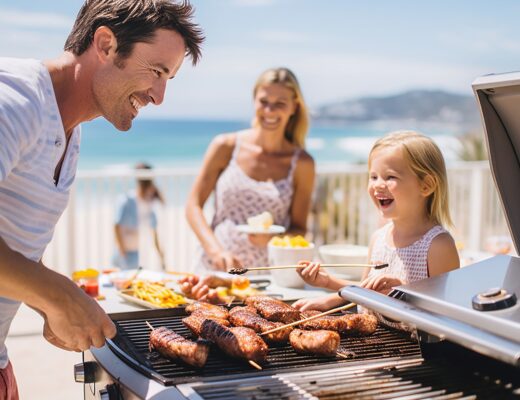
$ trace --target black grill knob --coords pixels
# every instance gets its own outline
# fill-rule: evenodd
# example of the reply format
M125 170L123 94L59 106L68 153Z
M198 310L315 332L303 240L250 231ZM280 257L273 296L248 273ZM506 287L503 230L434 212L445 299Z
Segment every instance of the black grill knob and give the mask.
M474 296L472 300L472 305L475 310L482 311L493 311L505 309L513 306L516 304L517 300L515 293L509 293L506 289L498 288L491 288Z
M76 383L77 382L89 384L87 383L94 383L96 380L97 367L97 363L92 361L81 363L74 365L74 375Z

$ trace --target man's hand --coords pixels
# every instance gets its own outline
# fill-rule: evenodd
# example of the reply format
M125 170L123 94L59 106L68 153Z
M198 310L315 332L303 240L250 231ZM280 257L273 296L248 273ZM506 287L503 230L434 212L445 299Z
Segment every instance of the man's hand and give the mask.
M83 292L79 287L66 277L60 275L53 290L55 295L42 307L38 309L44 320L44 337L52 344L65 350L84 351L92 347L102 347L105 343L105 339L114 337L117 332L114 324L95 300Z

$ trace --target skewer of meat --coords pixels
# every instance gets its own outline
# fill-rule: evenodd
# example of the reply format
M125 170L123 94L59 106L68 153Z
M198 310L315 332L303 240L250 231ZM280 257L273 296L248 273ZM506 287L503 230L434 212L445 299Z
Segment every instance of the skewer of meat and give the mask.
M220 324L213 320L207 319L202 323L201 337L214 343L227 354L235 358L239 358L261 364L265 362L267 358L268 349L267 345L252 329L244 327L235 327L229 328Z
M202 312L209 316L213 316L220 319L228 319L229 313L227 309L223 307L215 305L205 302L194 302L194 303L187 305L185 309L188 314L191 314L195 312Z
M378 324L377 319L375 316L368 314L343 314L345 315L338 316L326 315L300 324L300 328L310 330L320 330L322 329L335 331L341 334L350 335L354 334L361 335L370 335L376 331ZM309 310L302 313L305 318L321 314L321 312L316 310Z
M302 324L315 319L341 311L343 311L352 308L357 305L354 303L349 303L349 304L335 308L325 312L312 316L286 324L281 326L267 331L260 334L261 336L265 335L290 327Z
M230 315L229 320L232 325L245 327L253 329L255 332L260 333L283 325L282 323L269 321L258 315L256 309L250 306L244 307L234 307L229 312ZM286 343L293 328L288 328L265 336L266 341L273 343Z
M328 330L321 330L307 331L299 329L294 329L289 336L289 342L296 352L300 354L309 354L325 356L335 356L337 352L340 342L340 337L337 332Z
M225 326L231 325L227 319L218 318L209 314L207 314L203 311L195 311L189 316L182 319L183 324L196 336L201 336L202 325L205 320L214 320L219 324Z
M281 301L267 296L250 296L245 301L246 305L254 307L264 318L270 321L289 323L296 321L300 318L300 311Z
M209 345L206 341L198 340L195 342L187 339L171 330L165 327L161 327L154 329L149 323L148 325L152 330L150 334L149 343L149 350L156 349L159 353L168 358L181 360L188 364L199 368L205 365L209 352Z

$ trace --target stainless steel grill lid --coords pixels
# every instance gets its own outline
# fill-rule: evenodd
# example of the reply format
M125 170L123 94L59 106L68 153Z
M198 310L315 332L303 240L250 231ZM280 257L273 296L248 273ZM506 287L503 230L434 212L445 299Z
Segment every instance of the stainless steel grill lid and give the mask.
M475 80L472 85L480 111L487 143L492 172L517 252L519 252L520 240L520 209L519 205L520 195L520 71L501 74L494 74L481 77Z

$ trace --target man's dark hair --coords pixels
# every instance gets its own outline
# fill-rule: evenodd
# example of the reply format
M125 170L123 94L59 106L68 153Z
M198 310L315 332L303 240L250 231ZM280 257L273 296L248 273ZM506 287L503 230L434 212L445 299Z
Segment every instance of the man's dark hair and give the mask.
M105 26L112 30L118 42L117 53L121 62L132 54L134 44L138 42L151 43L157 29L166 29L176 31L185 40L186 54L191 57L193 66L197 63L201 55L200 46L204 39L202 31L198 25L191 21L193 14L193 8L188 0L176 3L170 0L86 0L79 12L72 30L65 43L64 50L70 51L76 55L80 55L86 51L92 43L95 31L101 26Z

